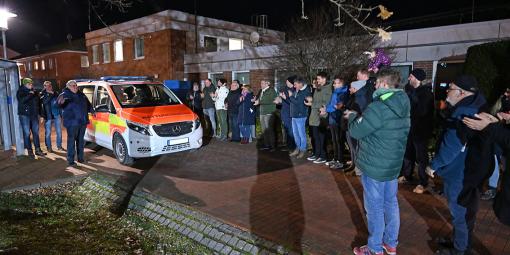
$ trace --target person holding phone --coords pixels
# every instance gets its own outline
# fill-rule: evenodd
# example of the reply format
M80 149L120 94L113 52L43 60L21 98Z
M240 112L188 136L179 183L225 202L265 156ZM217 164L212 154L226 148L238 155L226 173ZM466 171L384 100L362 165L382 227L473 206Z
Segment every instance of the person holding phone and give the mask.
M26 149L29 157L31 158L35 158L30 137L30 134L32 134L33 143L35 148L35 155L40 156L47 155L40 149L39 130L39 98L38 94L34 89L33 83L32 79L28 78L22 78L22 86L18 89L17 93L18 107L18 113L22 129L25 149Z
M304 158L306 154L307 148L306 122L308 115L309 107L307 104L307 98L309 98L311 94L311 90L308 85L305 84L304 78L300 77L296 77L294 80L294 90L288 90L287 95L283 94L281 99L287 100L290 104L290 113L292 124L292 130L296 149L289 154L291 156L295 156L298 158Z

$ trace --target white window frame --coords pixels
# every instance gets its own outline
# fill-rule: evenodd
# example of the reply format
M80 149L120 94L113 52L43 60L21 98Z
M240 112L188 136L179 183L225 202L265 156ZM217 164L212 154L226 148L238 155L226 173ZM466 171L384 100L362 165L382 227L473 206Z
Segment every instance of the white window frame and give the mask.
M138 37L133 39L134 55L134 59L136 60L140 59L144 59L145 55L144 42L145 42L144 37ZM137 42L141 42L140 41L142 42L142 46L141 46L143 54L139 56L139 54L137 46Z
M92 64L99 64L99 45L93 45L92 48Z
M39 66L38 61L34 61L34 70L39 70Z
M80 58L80 66L83 68L87 68L89 67L89 63L88 56L86 55L81 55ZM85 59L86 61L86 62L84 61Z
M108 41L107 43L103 43L102 46L103 59L103 63L110 63L111 61L111 55L110 44Z
M114 41L114 62L120 62L124 61L123 54L123 41L122 39L118 39ZM119 53L119 49L117 49L117 46L120 41L120 51Z
M236 80L236 79L235 75L241 73L246 73L250 74L250 71L249 70L245 70L243 71L232 71L232 79L231 79L232 81ZM250 83L247 84L250 84L251 82L251 81L250 79Z
M243 39L233 38L229 38L229 51L242 50L244 49L244 41ZM232 49L231 46L231 41L240 41L240 48Z
M214 75L219 74L224 75L224 73L222 72L208 72L208 79L212 79L211 77ZM216 83L218 82L214 80L212 80L212 82L214 85L218 85Z

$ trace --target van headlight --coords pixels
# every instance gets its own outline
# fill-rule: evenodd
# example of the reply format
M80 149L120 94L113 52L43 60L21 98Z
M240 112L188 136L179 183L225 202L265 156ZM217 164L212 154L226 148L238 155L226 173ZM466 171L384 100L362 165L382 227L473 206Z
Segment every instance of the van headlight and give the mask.
M201 118L196 118L194 121L194 128L197 129L199 128L201 124L200 119Z
M127 121L127 126L132 130L142 134L145 135L151 136L151 134L149 130L149 126Z

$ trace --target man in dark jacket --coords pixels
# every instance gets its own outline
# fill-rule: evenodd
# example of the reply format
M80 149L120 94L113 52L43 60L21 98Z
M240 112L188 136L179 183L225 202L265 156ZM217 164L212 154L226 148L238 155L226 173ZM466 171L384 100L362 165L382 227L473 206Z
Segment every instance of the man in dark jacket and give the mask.
M286 85L280 90L279 95L279 100L281 104L281 109L280 114L284 132L281 133L285 134L287 149L292 152L296 149L296 145L295 145L292 127L292 119L290 111L290 102L288 99L289 95L289 91L294 92L294 81L297 76L289 76L286 81Z
M373 101L361 115L352 111L348 111L343 115L348 119L350 135L359 141L358 156L355 163L363 173L361 178L363 186L364 206L367 214L369 235L367 246L357 247L353 249L354 255L383 254L383 249L389 254L396 254L400 222L397 196L398 186L398 176L400 172L405 151L405 146L410 127L410 105L408 97L402 89L396 89L400 81L399 72L389 69L379 71L376 83L376 90L373 95Z
M426 77L426 72L422 69L413 69L408 78L410 88L406 91L409 97L411 104L411 128L407 142L407 146L402 171L403 176L398 179L400 183L412 181L415 164L417 161L418 167L419 183L413 191L419 194L423 193L428 184L428 177L425 170L428 165L428 143L432 135L434 116L434 97L431 84L421 84Z
M240 99L241 95L241 90L239 86L239 81L235 80L230 84L230 90L225 100L225 104L227 108L228 122L231 135L230 142L240 142L240 131L238 122L239 106Z
M463 188L464 175L466 166L467 147L470 143L469 141L472 136L472 132L466 125L462 123L462 119L477 114L486 103L485 98L478 91L476 79L472 76L462 75L457 78L450 85L447 95L447 102L452 106L451 113L446 122L446 128L442 136L439 148L429 167L427 167L427 172L432 178L436 173L443 178L444 186L444 191L452 217L452 225L454 226L453 237L453 248L448 241L441 240L439 244L446 246L437 253L439 254L448 255L452 254L457 255L464 255L469 249L476 216L476 208L462 206L458 201L459 196Z
M210 128L211 129L212 137L216 137L216 121L215 104L213 100L213 97L216 90L216 88L213 83L211 79L207 79L206 81L205 79L205 86L203 89L201 94L203 110L205 116L207 117L206 120L209 119L210 123L211 123Z
M40 101L41 99L42 105L41 114L45 121L45 143L47 147L48 152L53 152L52 148L51 139L51 135L52 123L54 124L56 132L57 149L63 151L65 150L62 146L62 138L61 115L61 109L57 103L58 93L53 90L52 83L49 81L45 81L43 84L44 88L41 92Z
M32 137L35 149L35 154L39 156L43 156L47 153L43 153L40 147L39 134L39 100L38 93L34 90L33 85L32 79L28 78L24 78L22 81L22 85L17 92L18 108L18 113L20 121L22 128L25 149L27 149L28 157L35 158L30 137L30 133L32 133Z
M76 153L79 162L84 164L84 136L86 131L86 127L89 122L88 112L92 113L93 111L91 104L85 95L78 88L76 81L71 80L67 82L66 87L57 99L58 104L63 108L62 114L64 127L66 127L67 133L67 159L69 166L77 166L74 160Z
M296 77L294 81L294 90L290 90L285 94L281 95L283 100L288 100L290 104L290 115L292 119L292 128L294 139L296 145L296 149L288 155L295 156L299 159L305 157L306 153L307 146L306 123L307 118L309 113L309 107L304 103L311 95L311 90L305 83L304 78L300 77Z

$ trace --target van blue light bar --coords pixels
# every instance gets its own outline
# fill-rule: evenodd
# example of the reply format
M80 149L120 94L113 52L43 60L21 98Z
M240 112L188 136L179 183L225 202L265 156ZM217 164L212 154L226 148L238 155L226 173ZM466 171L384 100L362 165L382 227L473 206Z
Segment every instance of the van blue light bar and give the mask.
M103 76L105 77L101 77L100 80L105 81L115 81L113 80L120 81L141 81L152 80L152 77L148 76Z

